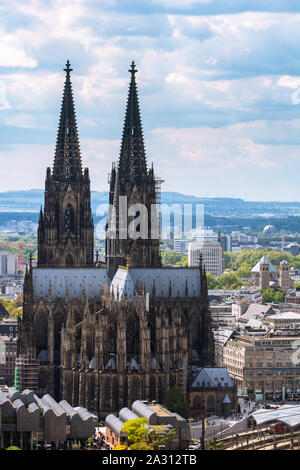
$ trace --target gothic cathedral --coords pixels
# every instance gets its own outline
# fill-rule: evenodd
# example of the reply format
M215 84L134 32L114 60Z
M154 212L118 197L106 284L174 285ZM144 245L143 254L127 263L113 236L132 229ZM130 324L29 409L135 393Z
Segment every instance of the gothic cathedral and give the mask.
M53 169L48 168L46 174L44 211L41 208L38 232L38 267L30 265L25 274L23 316L19 323L18 352L19 358L34 357L37 365L37 394L49 393L59 400L65 399L74 406L82 406L104 418L108 414L130 405L137 399L163 401L167 389L177 384L186 393L190 376L194 367L214 366L214 344L210 317L205 267L200 259L198 268L172 268L162 267L159 249L159 216L151 214L151 207L157 207L158 199L156 180L153 168L147 166L135 75L137 71L133 62L130 71L131 77L119 160L112 168L110 181L109 208L106 229L106 263L94 262L94 227L91 206L90 182L88 169L83 170L80 151L70 73L71 69L68 60ZM127 228L135 220L129 209L134 205L139 209L140 222L136 232L141 231L140 236L130 237ZM150 233L157 236L143 236L143 226Z

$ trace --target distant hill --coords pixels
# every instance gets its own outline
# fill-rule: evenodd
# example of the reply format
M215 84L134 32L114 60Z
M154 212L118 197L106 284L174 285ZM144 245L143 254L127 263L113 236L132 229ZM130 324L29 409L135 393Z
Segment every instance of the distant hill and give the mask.
M232 217L251 218L261 216L266 218L271 217L285 218L289 216L300 216L300 203L296 202L257 202L247 201L237 198L203 198L191 195L186 195L175 192L162 192L161 198L161 202L165 204L204 204L205 208L205 213L217 217ZM26 191L10 191L0 193L0 212L38 212L44 200L44 191L41 189L34 189ZM92 190L92 207L93 213L96 213L97 207L102 204L107 204L108 198L108 191L98 192Z
M161 199L162 204L172 205L177 204L181 205L188 204L192 204L195 215L195 204L204 204L205 226L215 228L219 226L223 229L230 231L235 230L248 230L256 232L261 232L265 226L271 222L279 231L282 230L300 233L300 203L294 202L255 202L247 201L237 198L202 198L191 195L186 195L175 192L162 192ZM34 222L38 222L39 211L44 199L44 191L40 189L35 189L26 191L12 191L0 193L0 227L12 220L21 221L26 219ZM92 190L92 208L95 224L103 218L103 210L99 212L99 206L108 204L108 191L98 192ZM193 226L195 226L195 217L193 217Z

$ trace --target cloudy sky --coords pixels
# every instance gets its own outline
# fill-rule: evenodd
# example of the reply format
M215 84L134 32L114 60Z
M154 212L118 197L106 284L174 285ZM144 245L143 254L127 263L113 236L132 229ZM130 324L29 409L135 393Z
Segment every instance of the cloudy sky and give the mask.
M112 161L118 159L129 79L128 67L134 58L139 71L137 77L148 161L153 162L157 174L166 180L162 189L207 197L239 197L251 200L267 200L300 201L300 2L295 0L5 0L0 0L0 190L43 188L46 166L52 165L64 78L63 66L68 58L73 68L72 77L83 161L90 169L92 190L108 190L107 177Z

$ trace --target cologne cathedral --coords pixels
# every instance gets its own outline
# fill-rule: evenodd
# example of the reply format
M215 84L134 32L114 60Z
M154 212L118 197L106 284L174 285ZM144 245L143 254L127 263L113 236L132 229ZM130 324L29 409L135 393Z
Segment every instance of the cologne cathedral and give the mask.
M134 204L148 208L158 203L156 179L153 168L147 166L136 81L136 70L133 62L129 71L131 76L119 160L113 166L110 176L109 209L106 228L106 245L105 263L94 259L94 226L91 208L90 180L88 168L83 169L81 157L70 74L72 70L68 61L65 69L66 74L53 167L46 170L44 206L41 210L38 229L38 260L36 268L30 263L25 273L23 316L19 323L18 358L33 357L36 362L37 377L36 388L38 395L49 393L57 399L65 399L74 406L82 406L104 418L108 414L130 405L137 399L162 402L169 387L177 385L184 391L188 391L189 378L194 367L214 367L214 344L211 326L205 268L200 258L198 268L179 268L161 267L159 229L156 237L129 237L127 227L133 219L129 209ZM159 228L158 217L145 215L144 220L149 231ZM126 220L120 223L121 201L125 201Z

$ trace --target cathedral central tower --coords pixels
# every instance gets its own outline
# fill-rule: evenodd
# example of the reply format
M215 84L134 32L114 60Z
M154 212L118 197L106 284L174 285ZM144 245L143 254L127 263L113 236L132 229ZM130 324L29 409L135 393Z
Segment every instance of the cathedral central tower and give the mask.
M89 266L93 265L94 239L94 228L91 207L89 173L87 167L83 172L74 103L70 76L71 68L68 60L65 69L66 74L59 125L53 169L47 168L46 176L44 212L41 207L38 231L38 266Z

